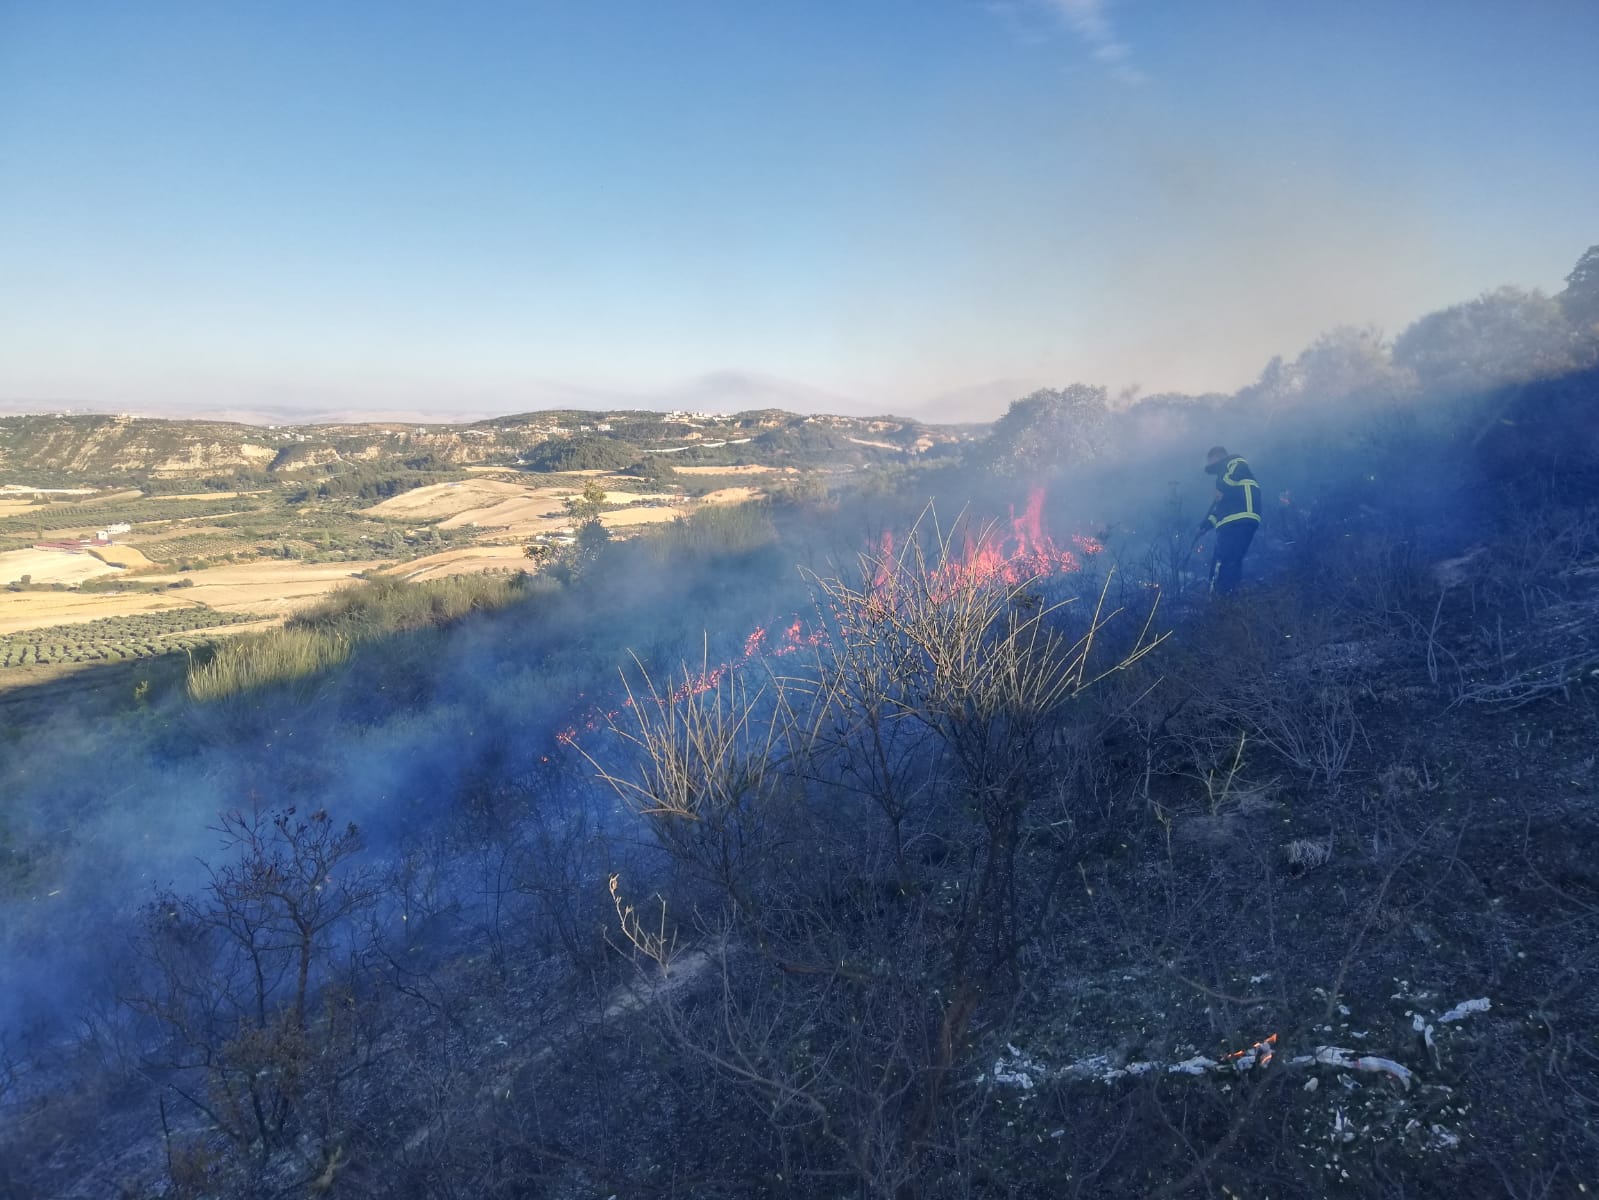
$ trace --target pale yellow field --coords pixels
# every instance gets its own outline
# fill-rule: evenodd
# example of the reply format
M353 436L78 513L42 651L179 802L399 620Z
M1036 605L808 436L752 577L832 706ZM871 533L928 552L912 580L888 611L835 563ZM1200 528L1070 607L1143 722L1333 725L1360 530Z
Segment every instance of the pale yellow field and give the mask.
M519 545L505 546L476 546L440 552L390 569L384 573L412 581L438 579L446 576L500 570L518 570L531 569L532 565Z
M52 625L77 623L107 617L206 605L219 611L255 613L270 623L312 605L339 587L359 585L356 573L389 565L385 560L317 564L274 560L240 564L228 564L193 572L141 575L141 579L152 583L192 581L192 585L176 592L112 594L64 592L0 592L0 634ZM521 548L511 548L519 556Z
M74 624L107 617L192 607L194 602L187 598L185 593L134 593L121 595L69 592L7 592L0 589L0 634L63 624Z
M719 489L706 494L701 498L704 503L713 504L740 503L765 497L764 491L757 488L746 486L738 486Z
M118 543L109 546L97 547L87 552L105 563L135 571L155 568L159 565L147 557L138 549L129 545Z
M531 486L503 480L472 479L453 483L429 485L386 500L364 511L373 516L418 522L437 521L440 529L480 528L502 530L511 535L524 537L539 533L555 533L570 526L563 502L577 493L570 487ZM608 513L601 518L606 525L634 525L669 519L678 513L655 510L628 510L627 515ZM605 503L624 505L646 500L671 501L678 499L675 493L655 492L606 491ZM569 473L604 477L605 471ZM640 517L639 512L654 514Z
M371 516L405 520L432 520L490 506L511 498L526 496L532 489L512 482L484 479L470 479L465 481L436 484L414 489L380 502L364 511Z
M571 522L562 505L562 499L574 494L567 490L543 489L537 492L524 491L520 496L506 499L487 507L468 510L439 522L439 529L474 527L504 529L520 533L547 532L565 527Z
M668 522L688 514L688 509L681 507L662 506L655 508L636 508L616 510L602 514L600 518L601 523L606 529L622 528L654 523Z
M388 559L316 564L279 560L229 564L191 572L140 576L149 583L191 580L194 586L183 589L183 598L224 611L258 613L264 617L284 615L313 605L327 594L343 586L358 585L360 581L354 578L360 572L388 565Z
M0 499L0 517L10 516L31 511L41 511L39 507L26 500L20 500Z
M120 568L110 565L91 554L29 548L0 553L0 585L16 582L27 574L35 584L61 583L71 585L102 576L119 573Z

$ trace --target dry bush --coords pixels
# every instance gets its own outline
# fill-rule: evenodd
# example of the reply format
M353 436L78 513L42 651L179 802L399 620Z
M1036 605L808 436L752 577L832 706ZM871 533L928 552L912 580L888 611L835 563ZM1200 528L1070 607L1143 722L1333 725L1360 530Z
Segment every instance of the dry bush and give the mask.
M1332 627L1315 612L1302 613L1283 601L1276 607L1261 606L1246 614L1231 614L1211 627L1217 655L1211 664L1200 664L1183 680L1199 703L1186 716L1197 738L1215 740L1224 731L1245 730L1249 740L1304 776L1306 783L1334 792L1342 785L1343 777L1369 743L1357 706L1370 664L1360 643L1338 643Z
M1477 565L1474 582L1490 604L1514 604L1529 619L1567 594L1573 575L1592 565L1599 552L1599 506L1573 506L1536 502L1512 504L1487 553Z
M195 898L166 893L146 910L139 945L143 979L124 1001L165 1035L166 1052L152 1056L145 1070L209 1121L238 1158L265 1167L276 1151L295 1145L299 1133L325 1137L338 1121L339 1095L371 1049L371 1035L347 968L341 968L340 939L375 901L374 879L352 861L362 845L355 825L338 826L325 811L299 817L292 808L276 814L230 812L217 828L227 860L209 871L209 883Z
M859 582L816 578L828 632L805 672L689 671L665 684L644 677L617 732L631 753L624 765L598 769L666 851L681 882L645 920L617 896L620 930L647 959L680 964L689 927L703 964L697 981L656 991L656 1009L673 1044L759 1098L788 1172L849 1172L866 1195L895 1196L926 1175L960 1139L951 1079L967 1053L974 1022L1015 984L1025 908L1038 896L1022 856L1033 833L1028 816L1064 765L1058 735L1079 696L1153 649L1152 614L1101 660L1098 649L1121 614L1101 604L1071 633L1060 607L1044 602L1038 582L963 563L943 536L913 537L899 553L863 560Z
M1332 837L1323 838L1306 838L1294 839L1285 845L1284 852L1288 862L1292 866L1307 870L1325 865L1332 857Z

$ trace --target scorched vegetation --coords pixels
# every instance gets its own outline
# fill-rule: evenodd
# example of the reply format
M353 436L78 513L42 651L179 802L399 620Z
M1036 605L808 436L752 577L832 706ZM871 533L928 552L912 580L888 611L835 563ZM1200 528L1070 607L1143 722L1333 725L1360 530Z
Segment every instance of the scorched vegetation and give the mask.
M1334 333L1232 397L1160 397L1118 408L1087 386L1027 396L960 463L788 491L781 501L699 513L648 537L563 544L531 581L435 595L387 584L352 593L280 635L325 648L285 673L248 668L249 642L214 694L173 687L101 722L56 710L6 734L0 836L3 919L0 1192L13 1196L676 1197L1566 1197L1593 1186L1599 1097L1599 817L1599 342L1577 273L1567 296L1496 292L1418 323L1391 346L1363 330ZM1207 501L1200 456L1216 440L1244 450L1262 480L1268 515L1236 598L1212 601L1191 532ZM726 429L820 454L838 430L772 419Z

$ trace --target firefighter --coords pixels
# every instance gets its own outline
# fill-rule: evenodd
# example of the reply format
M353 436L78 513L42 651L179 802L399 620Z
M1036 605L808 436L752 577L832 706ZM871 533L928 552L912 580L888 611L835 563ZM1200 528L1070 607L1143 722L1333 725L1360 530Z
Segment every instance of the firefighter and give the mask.
M1217 495L1198 531L1199 539L1214 528L1217 534L1210 573L1210 586L1213 593L1223 595L1233 592L1240 581L1243 559L1260 524L1259 484L1245 459L1218 445L1209 449L1205 473L1217 476Z

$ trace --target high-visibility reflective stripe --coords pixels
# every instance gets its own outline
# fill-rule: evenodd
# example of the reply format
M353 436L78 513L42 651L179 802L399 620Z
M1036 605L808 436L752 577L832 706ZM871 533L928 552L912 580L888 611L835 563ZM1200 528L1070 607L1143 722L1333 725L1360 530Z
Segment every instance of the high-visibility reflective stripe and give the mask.
M1233 487L1243 489L1245 509L1218 520L1213 514L1208 519L1214 528L1239 520L1252 520L1258 523L1261 517L1255 506L1255 491L1259 486L1258 481L1251 479L1233 479L1233 471L1239 464L1247 464L1245 458L1237 457L1229 460L1226 470L1221 478L1221 483Z
M1239 457L1229 461L1226 471L1222 478L1222 482L1230 486L1244 488L1246 511L1254 512L1254 489L1258 488L1258 482L1252 479L1233 479L1233 470L1241 464L1247 465L1243 458Z

